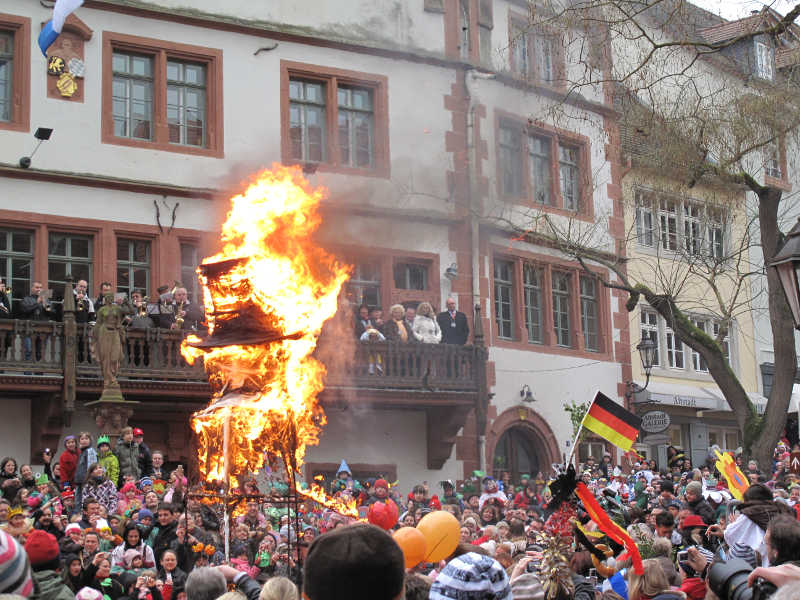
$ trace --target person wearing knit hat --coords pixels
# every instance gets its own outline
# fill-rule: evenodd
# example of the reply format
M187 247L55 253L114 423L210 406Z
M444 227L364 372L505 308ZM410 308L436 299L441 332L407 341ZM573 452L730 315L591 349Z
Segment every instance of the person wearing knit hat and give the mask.
M714 509L710 504L703 496L702 483L698 481L690 481L687 485L685 491L685 496L688 507L694 515L698 515L707 523L714 523Z
M353 525L340 527L315 539L308 551L304 572L304 595L309 600L398 600L403 598L403 587L405 571L405 562L402 551L392 537L380 528L370 524L358 523Z
M456 598L460 600L482 600L488 598L496 600L511 600L513 597L507 574L500 564L490 557L473 552L469 552L453 559L446 565L432 585L429 596L429 600L446 600Z
M75 594L74 599L77 600L103 600L104 596L100 591L90 587L84 587Z
M38 599L43 600L69 600L73 599L73 593L57 571L60 569L59 546L55 536L40 530L34 530L28 537L25 546L25 550L28 555L32 570Z
M8 511L8 522L0 526L0 530L4 531L16 539L19 543L24 544L26 536L32 528L32 521L26 518L21 507L16 506Z
M540 581L533 573L523 573L511 582L511 589L514 600L544 600L545 593Z
M13 537L0 530L0 594L16 594L27 598L34 592L34 586L28 556L22 547Z

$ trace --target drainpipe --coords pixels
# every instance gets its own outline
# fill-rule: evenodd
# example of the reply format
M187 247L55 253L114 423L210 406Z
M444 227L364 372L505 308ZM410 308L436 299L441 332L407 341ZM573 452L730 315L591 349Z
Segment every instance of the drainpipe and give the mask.
M480 263L479 240L480 229L481 199L478 189L476 172L477 150L474 142L475 110L476 99L474 90L472 85L476 79L495 79L494 74L477 71L473 68L468 68L465 73L465 93L467 101L467 124L466 131L468 194L467 203L469 214L471 237L472 289L473 308L476 319L480 318L483 309L480 293ZM485 433L488 422L485 410L476 410L476 420L478 453L480 470L486 472L486 438ZM473 340L477 346L476 333L481 330L476 321L473 325ZM488 406L488 389L485 391L487 398L479 398L479 403L485 402Z

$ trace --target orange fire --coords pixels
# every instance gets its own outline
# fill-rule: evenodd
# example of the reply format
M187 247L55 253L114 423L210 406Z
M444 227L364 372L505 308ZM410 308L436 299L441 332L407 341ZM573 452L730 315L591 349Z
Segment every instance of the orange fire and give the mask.
M337 311L337 298L350 269L310 240L321 222L317 207L327 191L322 188L312 189L298 168L274 165L272 170L261 172L244 193L235 197L222 231L223 251L204 260L200 270L208 316L210 334L221 337L233 327L237 343L198 347L204 341L190 335L182 346L182 353L190 363L201 355L214 393L209 407L193 415L192 426L198 437L198 467L208 483L223 481L226 476L232 487L238 475L259 472L267 456L280 457L287 468L298 474L308 445L316 445L326 420L316 396L322 391L326 367L312 357L323 325ZM298 491L342 513L356 517L355 503L328 498L316 483L310 492Z

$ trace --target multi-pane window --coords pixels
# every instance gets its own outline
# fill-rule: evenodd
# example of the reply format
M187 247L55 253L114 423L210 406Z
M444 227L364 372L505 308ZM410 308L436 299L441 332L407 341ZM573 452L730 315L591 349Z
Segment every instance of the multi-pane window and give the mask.
M144 295L149 297L150 293L151 249L151 241L132 239L118 238L117 243L117 291L126 294L129 299L133 290L144 291Z
M185 242L180 244L181 268L181 284L186 288L188 298L190 302L199 303L200 299L198 289L198 284L197 269L199 264L198 259L198 250L195 244Z
M588 351L599 351L598 336L598 314L596 280L588 277L582 276L580 279L580 296L581 318L584 340L585 349Z
M706 361L699 353L692 349L691 351L692 361L692 365L695 371L706 373L708 372L708 366ZM705 319L694 318L692 321L695 326L705 333L709 333L709 322Z
M428 266L423 264L415 263L397 263L394 267L394 274L395 288L399 289L414 290L426 290L428 286Z
M152 57L114 51L112 58L113 81L112 86L114 135L118 137L151 140L153 133L153 114L154 80L153 70L154 61Z
M697 256L703 252L703 243L704 237L702 229L703 209L701 205L689 202L684 202L683 207L684 243L687 254Z
M676 251L678 248L678 220L677 203L667 199L661 199L659 202L659 230L662 248L667 250Z
M373 92L369 89L340 85L337 91L338 101L338 119L340 163L347 166L365 168L370 168L374 166L374 121Z
M459 0L458 22L460 34L459 39L459 47L460 57L465 60L469 60L471 51L471 31L470 8L470 0Z
M353 271L349 281L345 284L346 294L349 300L357 306L365 304L372 308L381 306L380 297L380 288L381 284L380 269L380 262L359 261L354 263Z
M502 190L504 195L511 196L520 196L522 191L521 140L521 132L518 126L510 125L505 125L501 124L499 131L499 160L502 171L501 175L502 179Z
M528 331L528 341L534 343L543 343L543 337L542 274L542 270L526 263L523 266L523 297L525 312L525 324Z
M730 364L730 353L729 336L730 332L727 332L727 335L720 341L721 349L726 361ZM712 324L712 335L715 340L719 334L721 326L719 322L714 321Z
M558 36L539 33L534 37L534 58L536 69L536 80L542 83L551 83L555 81L557 73L557 62L560 54L558 46L560 42Z
M568 273L553 271L552 277L553 317L555 339L556 345L567 347L571 347L570 323L571 321L570 308L570 276Z
M565 209L573 211L578 210L579 190L579 173L578 158L579 152L577 148L559 144L559 166L561 190Z
M662 196L651 194L643 190L637 190L635 221L638 245L652 247L659 243L662 249L673 251L684 250L687 254L697 256L702 255L720 259L724 258L727 231L726 214L724 210L701 202Z
M323 162L327 160L326 133L326 83L291 79L289 85L289 95L290 101L289 110L291 153L293 159L309 162Z
M33 234L27 231L0 229L0 276L5 284L14 309L17 309L22 298L30 294L32 283L33 255ZM0 314L0 318L8 318L8 315Z
M643 246L653 247L657 236L655 228L655 221L651 199L640 192L636 193L636 231L638 243Z
M783 179L783 174L781 166L779 146L773 142L764 147L764 152L766 156L765 167L766 176L767 175L776 179Z
M529 72L529 55L527 26L522 24L512 23L511 28L511 68L514 73L527 78Z
M672 368L681 369L685 369L684 358L684 352L682 342L671 328L666 327L665 334L668 367Z
M498 330L498 337L509 339L513 338L513 322L512 318L513 310L513 264L511 261L499 260L494 260L494 285L495 317Z
M15 41L13 32L4 31L0 31L0 121L10 121L12 117L13 80L14 68L14 51Z
M660 366L659 320L658 314L653 311L642 309L640 312L640 333L641 340L651 340L655 345L655 350L653 358L653 366Z
M349 74L320 67L293 65L283 67L288 93L283 99L282 108L286 125L284 130L283 157L285 162L318 163L351 170L356 169L389 173L388 144L387 85L385 77L375 75L372 82L363 74Z
M773 68L774 54L773 50L768 44L756 41L755 45L756 53L756 75L762 79L773 80Z
M551 151L552 143L550 138L532 135L528 137L529 145L529 160L531 172L531 183L534 202L549 206L553 205L552 184L551 170L552 166L552 162Z
M206 132L206 66L202 64L195 64L169 60L167 64L167 118L170 143L201 147L205 146Z
M57 300L63 300L63 292L67 276L71 276L74 284L80 280L86 280L89 290L93 289L92 280L92 237L83 235L64 233L50 232L48 242L48 282L47 287L53 290L53 298Z

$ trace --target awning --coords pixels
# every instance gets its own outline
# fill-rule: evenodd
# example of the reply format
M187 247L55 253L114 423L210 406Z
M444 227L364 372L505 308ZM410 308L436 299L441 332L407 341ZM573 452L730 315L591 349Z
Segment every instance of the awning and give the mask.
M698 410L719 411L731 411L730 407L717 386L694 386L656 382L651 382L647 390L634 395L634 404L638 404L650 402L666 406L674 406ZM748 393L748 396L755 406L758 414L763 414L768 399L759 393ZM800 394L792 396L795 407Z

